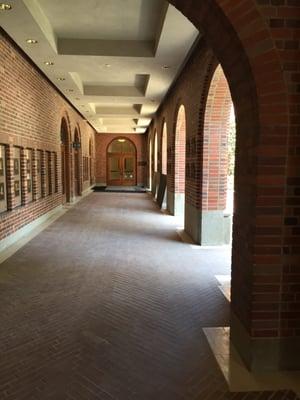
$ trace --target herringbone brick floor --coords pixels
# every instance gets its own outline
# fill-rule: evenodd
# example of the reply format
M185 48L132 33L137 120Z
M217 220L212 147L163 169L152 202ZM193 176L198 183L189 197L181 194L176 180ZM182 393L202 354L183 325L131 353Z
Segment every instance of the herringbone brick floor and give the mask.
M229 273L229 250L196 250L179 240L171 217L160 214L147 194L120 194L94 193L83 200L0 266L0 399L11 400L96 400L203 400L240 399L280 400L297 398L290 392L230 393L205 339L202 328L206 326L228 326L229 305L217 286L214 274Z

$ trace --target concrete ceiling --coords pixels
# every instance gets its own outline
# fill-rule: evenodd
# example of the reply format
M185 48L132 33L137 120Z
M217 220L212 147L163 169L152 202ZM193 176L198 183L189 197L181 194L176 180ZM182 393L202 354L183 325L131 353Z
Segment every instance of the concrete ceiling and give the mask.
M6 2L13 7L8 11L0 11L0 24L3 28L94 127L98 132L121 133L144 133L152 118L179 71L199 33L195 27L176 9L163 0L13 0ZM34 39L39 42L35 44L27 43L26 39ZM48 60L54 65L45 65Z

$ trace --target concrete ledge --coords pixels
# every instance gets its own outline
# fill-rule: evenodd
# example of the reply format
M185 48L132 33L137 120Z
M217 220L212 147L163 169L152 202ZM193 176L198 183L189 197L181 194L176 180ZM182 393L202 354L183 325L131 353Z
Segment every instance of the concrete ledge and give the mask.
M300 370L300 360L299 356L300 352L300 337L282 338L259 338L251 337L245 328L233 312L231 318L231 340L249 370L256 372L291 370Z
M291 390L299 394L300 390L300 371L265 371L261 372L253 371L249 371L240 357L234 345L230 340L230 327L208 327L203 329L212 351L226 380L231 392L266 391ZM278 397L275 395L274 399Z
M185 206L185 230L193 239L196 243L205 246L216 246L230 244L231 238L232 217L230 214L226 214L222 211L202 211L187 203Z

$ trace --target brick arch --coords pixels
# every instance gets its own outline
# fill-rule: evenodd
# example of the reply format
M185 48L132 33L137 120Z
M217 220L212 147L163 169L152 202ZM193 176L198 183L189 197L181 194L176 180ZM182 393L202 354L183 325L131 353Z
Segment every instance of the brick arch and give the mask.
M74 155L74 166L73 168L74 172L73 177L74 177L73 181L74 193L75 196L80 196L82 193L83 182L82 169L82 157L81 140L81 136L80 129L78 124L77 123L74 129L73 139L73 143L79 145L79 147L73 149Z
M63 126L67 134L66 141L69 145L71 141L71 129L70 120L69 116L67 112L64 113L63 113L59 121L60 126L59 124L60 130L59 128L60 136L61 134L62 126ZM61 135L60 137L61 139Z
M299 124L299 113L295 112L295 98L292 94L291 78L287 78L283 71L288 68L292 71L297 70L292 64L296 56L282 51L278 45L270 16L258 0L245 0L241 2L221 0L200 1L196 0L168 0L176 7L200 30L221 64L228 82L236 114L236 129L235 204L232 261L232 307L235 317L232 331L232 337L250 367L255 364L255 345L267 335L269 344L274 337L274 346L281 342L280 354L284 353L283 342L275 341L284 336L300 336L300 331L296 332L282 309L283 296L288 293L287 286L281 282L292 282L286 271L290 268L287 253L293 254L292 240L297 241L299 237L288 238L284 228L285 220L285 212L291 212L294 199L288 199L285 184L296 185L295 163L300 163L296 157L289 157L288 138L291 133L288 111L293 112ZM279 283L274 286L273 299L282 299L276 301L272 315L265 320L265 304L254 293L263 291L262 284L272 283L272 274L261 280L260 276L267 270L272 271ZM242 341L251 343L252 355L243 348ZM280 5L274 5L269 12L274 11L274 15L279 15ZM295 363L288 364L286 356L283 364L288 368ZM282 367L281 357L278 357L278 368ZM283 38L288 39L288 34L281 33ZM264 207L265 202L270 205L267 211ZM238 296L241 290L244 296ZM239 339L242 332L244 337ZM284 348L291 353L288 347ZM287 264L284 269L285 259Z
M71 137L70 122L68 114L64 113L60 121L60 135L61 153L60 158L61 172L61 176L62 200L63 203L70 202L71 198L71 158L70 149ZM62 139L62 135L64 135L64 142ZM62 129L64 131L62 134Z
M106 155L108 152L109 146L115 141L120 140L118 139L123 139L129 142L133 145L135 152L136 155L137 153L137 149L135 143L130 138L122 136L116 136L118 137L114 137L107 145L106 150Z

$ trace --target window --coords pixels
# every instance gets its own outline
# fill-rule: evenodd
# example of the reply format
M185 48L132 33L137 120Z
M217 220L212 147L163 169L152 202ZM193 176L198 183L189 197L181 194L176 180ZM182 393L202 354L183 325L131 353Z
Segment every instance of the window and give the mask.
M50 167L51 175L51 194L56 193L56 154L57 153L53 152L51 154L51 169Z
M21 182L21 149L17 147L15 147L13 151L13 164L14 184L14 198L15 202L14 205L19 207L22 203Z
M0 212L3 212L7 210L7 206L6 179L6 156L5 151L6 149L4 145L0 145Z

